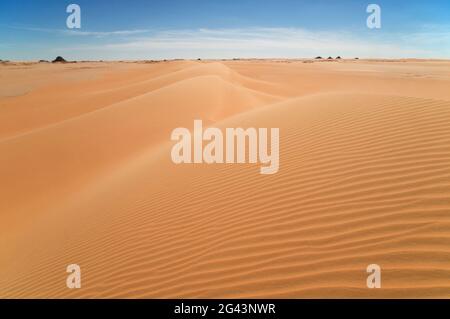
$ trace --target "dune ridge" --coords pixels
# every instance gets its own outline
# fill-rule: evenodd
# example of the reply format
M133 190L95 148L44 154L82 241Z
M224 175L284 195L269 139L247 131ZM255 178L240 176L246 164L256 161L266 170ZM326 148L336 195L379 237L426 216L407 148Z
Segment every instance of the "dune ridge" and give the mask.
M278 67L266 62L191 63L169 67L167 73L157 70L148 78L136 70L136 83L113 82L110 88L90 86L93 94L124 96L127 88L134 91L125 99L103 104L77 115L69 112L57 121L43 117L40 126L0 140L1 190L8 200L0 202L0 298L36 297L165 298L281 298L342 297L421 298L450 296L450 147L450 99L443 90L436 98L425 90L413 95L407 86L396 94L383 93L383 88L375 87L372 93L326 87L321 91L300 89L295 95L298 78L271 78L263 69ZM191 127L195 118L217 127L280 127L280 172L270 176L258 175L258 165L174 165L170 159L170 131L177 126ZM65 266L76 262L82 267L82 289L70 290L65 287ZM367 289L366 284L366 267L373 262L382 266L382 289ZM317 76L327 77L334 69L316 66ZM300 63L293 67L301 79L303 70L312 66ZM358 71L372 84L375 74ZM436 78L416 78L417 84L426 84ZM402 75L393 73L395 85ZM344 66L358 70L360 64ZM31 154L40 154L30 163Z

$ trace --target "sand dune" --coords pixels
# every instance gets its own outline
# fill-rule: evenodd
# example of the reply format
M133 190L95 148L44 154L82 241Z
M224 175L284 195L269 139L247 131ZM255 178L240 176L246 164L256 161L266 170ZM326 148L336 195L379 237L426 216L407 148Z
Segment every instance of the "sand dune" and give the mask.
M38 85L27 83L32 89L25 95L0 97L0 194L0 297L12 298L25 297L204 298L261 297L357 297L372 298L450 297L450 91L450 64L446 62L378 62L370 61L323 63L256 61L205 62L176 61L152 64L112 63L86 64L91 69L81 69L80 65L62 66L49 65L44 81ZM257 164L175 165L170 158L170 132L177 127L192 127L194 118L216 127L280 127L280 171L273 175L260 175ZM66 265L78 263L82 270L82 289L69 290L66 286ZM382 267L382 289L368 289L366 267L374 263ZM23 71L1 65L1 71L14 75ZM36 76L43 66L31 66L26 72Z

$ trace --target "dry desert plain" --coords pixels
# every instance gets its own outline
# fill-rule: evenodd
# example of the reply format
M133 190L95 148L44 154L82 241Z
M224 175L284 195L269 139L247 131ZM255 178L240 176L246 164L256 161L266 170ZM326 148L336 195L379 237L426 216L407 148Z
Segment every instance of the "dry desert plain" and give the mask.
M450 297L450 61L396 60L359 60L323 61L284 60L180 61L151 62L0 63L0 298L80 298L84 297L115 298L255 298L354 297L373 298ZM259 175L259 164L175 165L170 159L171 131L178 127L191 128L195 119L201 119L205 126L280 128L280 168L274 175ZM382 269L382 289L366 288L366 266L377 263ZM81 265L82 289L66 288L66 266L75 263Z

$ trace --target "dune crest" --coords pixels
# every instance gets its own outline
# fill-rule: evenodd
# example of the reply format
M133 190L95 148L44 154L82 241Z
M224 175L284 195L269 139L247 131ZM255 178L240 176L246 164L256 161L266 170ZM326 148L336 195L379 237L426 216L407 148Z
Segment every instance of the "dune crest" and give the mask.
M59 84L68 91L89 87L89 91L67 104L44 87L33 89L30 95L48 101L55 100L39 118L27 123L10 124L0 137L0 192L6 200L0 200L0 297L149 298L225 298L378 297L385 298L450 297L450 285L450 94L445 90L450 80L450 65L436 69L433 64L407 63L389 66L361 61L330 64L277 63L268 61L184 62L131 66L127 70L111 63L107 81L79 78L74 89L67 83ZM175 165L170 159L170 132L177 127L190 127L195 119L222 129L229 127L276 127L280 129L280 168L275 175L259 175L259 164ZM33 118L28 112L30 97L0 98L0 114L15 120ZM79 263L82 273L82 289L66 289L66 265ZM382 268L382 289L368 289L366 267L376 263ZM57 116L51 112L59 106L68 108ZM357 83L343 87L329 79L342 79L342 83ZM390 71L381 75L372 71L377 68ZM411 71L428 76L410 78ZM410 88L411 83L423 89L417 93ZM128 81L120 80L125 73L130 76ZM322 86L312 80L323 79ZM88 107L81 101L91 101Z

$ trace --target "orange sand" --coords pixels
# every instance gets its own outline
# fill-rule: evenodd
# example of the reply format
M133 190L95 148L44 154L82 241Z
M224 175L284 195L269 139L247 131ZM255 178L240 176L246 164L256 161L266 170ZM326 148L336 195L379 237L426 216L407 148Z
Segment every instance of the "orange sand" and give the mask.
M124 63L30 64L0 65L0 298L45 297L145 297L149 298L310 297L450 297L450 61L355 61L321 62L252 60L248 61L178 61L154 63ZM219 165L174 165L170 158L170 132L177 127L192 127L194 118L218 127L280 127L280 171L274 175L259 175L259 164ZM78 263L82 271L82 289L71 290L66 287L66 265ZM382 267L382 289L366 288L366 266L375 263Z

